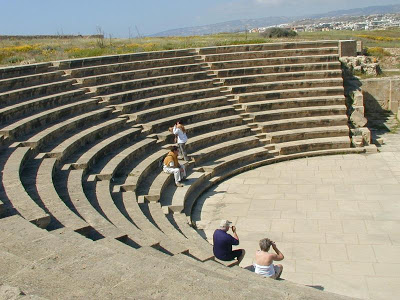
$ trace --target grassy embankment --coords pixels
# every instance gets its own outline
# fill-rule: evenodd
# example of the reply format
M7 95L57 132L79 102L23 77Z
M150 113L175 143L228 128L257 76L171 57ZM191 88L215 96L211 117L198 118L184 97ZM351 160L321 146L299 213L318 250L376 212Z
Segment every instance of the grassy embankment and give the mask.
M400 29L393 29L391 30L363 31L341 31L319 32L310 32L300 33L297 37L274 39L264 38L257 34L247 34L243 33L229 34L221 34L202 36L178 37L150 37L131 39L86 39L82 38L72 39L48 39L14 40L0 40L0 66L15 65L48 61L105 55L149 51L165 50L189 48L213 46L237 44L265 43L274 42L305 40L339 40L354 39L364 41L364 46L372 48L400 48Z

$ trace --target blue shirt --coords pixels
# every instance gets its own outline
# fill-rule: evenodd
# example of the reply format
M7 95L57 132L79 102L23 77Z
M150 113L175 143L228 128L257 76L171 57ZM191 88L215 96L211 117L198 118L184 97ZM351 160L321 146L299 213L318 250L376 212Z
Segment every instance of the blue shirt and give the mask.
M218 229L214 231L213 240L213 251L215 256L219 259L225 259L231 255L232 251L232 245L239 245L239 241L229 234L224 231L225 230Z

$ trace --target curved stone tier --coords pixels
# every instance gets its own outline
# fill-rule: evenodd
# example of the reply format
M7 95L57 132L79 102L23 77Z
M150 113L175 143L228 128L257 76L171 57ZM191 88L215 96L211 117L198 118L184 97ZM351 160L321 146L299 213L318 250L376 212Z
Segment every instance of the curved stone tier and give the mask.
M296 158L337 153L361 152L363 148L351 149L337 40L215 47L152 52L78 59L0 69L0 162L1 168L0 229L0 246L3 283L21 288L25 293L48 298L125 298L133 295L137 298L180 298L184 295L196 298L221 298L229 295L239 299L265 299L264 295L280 298L303 299L344 299L346 298L285 282L269 281L232 264L219 262L214 259L211 245L200 236L191 224L191 210L198 197L211 186L231 176L259 166ZM186 163L188 180L183 188L176 188L171 175L162 173L159 165L174 139L168 129L177 119L185 124L189 138L187 149L192 160Z

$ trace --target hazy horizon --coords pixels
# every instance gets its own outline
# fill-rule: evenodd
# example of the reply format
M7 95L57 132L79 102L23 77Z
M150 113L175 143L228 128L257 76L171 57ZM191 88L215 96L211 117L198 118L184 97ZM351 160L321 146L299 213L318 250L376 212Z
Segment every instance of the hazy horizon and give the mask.
M116 0L112 3L104 0L89 0L83 1L71 0L67 1L51 0L0 0L0 35L83 34L83 35L96 34L99 27L108 35L115 37L136 37L140 32L140 35L149 35L172 29L205 25L241 19L250 19L279 16L298 16L322 13L338 10L342 10L372 6L397 4L390 0L383 0L378 4L371 0L355 0L351 2L342 0L333 1L299 0L221 0L217 1L205 0L193 3L181 0L164 1L160 0L136 1Z

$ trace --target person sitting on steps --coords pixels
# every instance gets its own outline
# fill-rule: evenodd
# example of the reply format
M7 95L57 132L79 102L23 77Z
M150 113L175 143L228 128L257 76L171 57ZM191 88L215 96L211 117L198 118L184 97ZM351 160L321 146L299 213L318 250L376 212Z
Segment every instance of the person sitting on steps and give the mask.
M232 251L232 245L239 245L239 238L236 232L236 227L234 226L231 227L233 234L233 236L227 233L232 223L227 220L222 220L220 223L220 228L215 230L213 237L213 248L214 256L219 259L225 261L229 261L237 259L239 264L243 260L245 253L245 249L239 249Z
M178 148L174 145L171 150L167 155L164 160L163 165L163 171L168 174L174 174L175 184L178 187L183 187L181 181L185 180L186 176L186 173L185 166L178 163Z
M260 250L256 251L255 263L253 264L255 269L255 273L259 274L263 276L275 279L279 279L281 275L284 267L280 264L274 265L273 262L276 261L280 261L284 259L284 255L279 250L274 242L267 238L264 238L259 241ZM276 253L268 253L271 246Z

